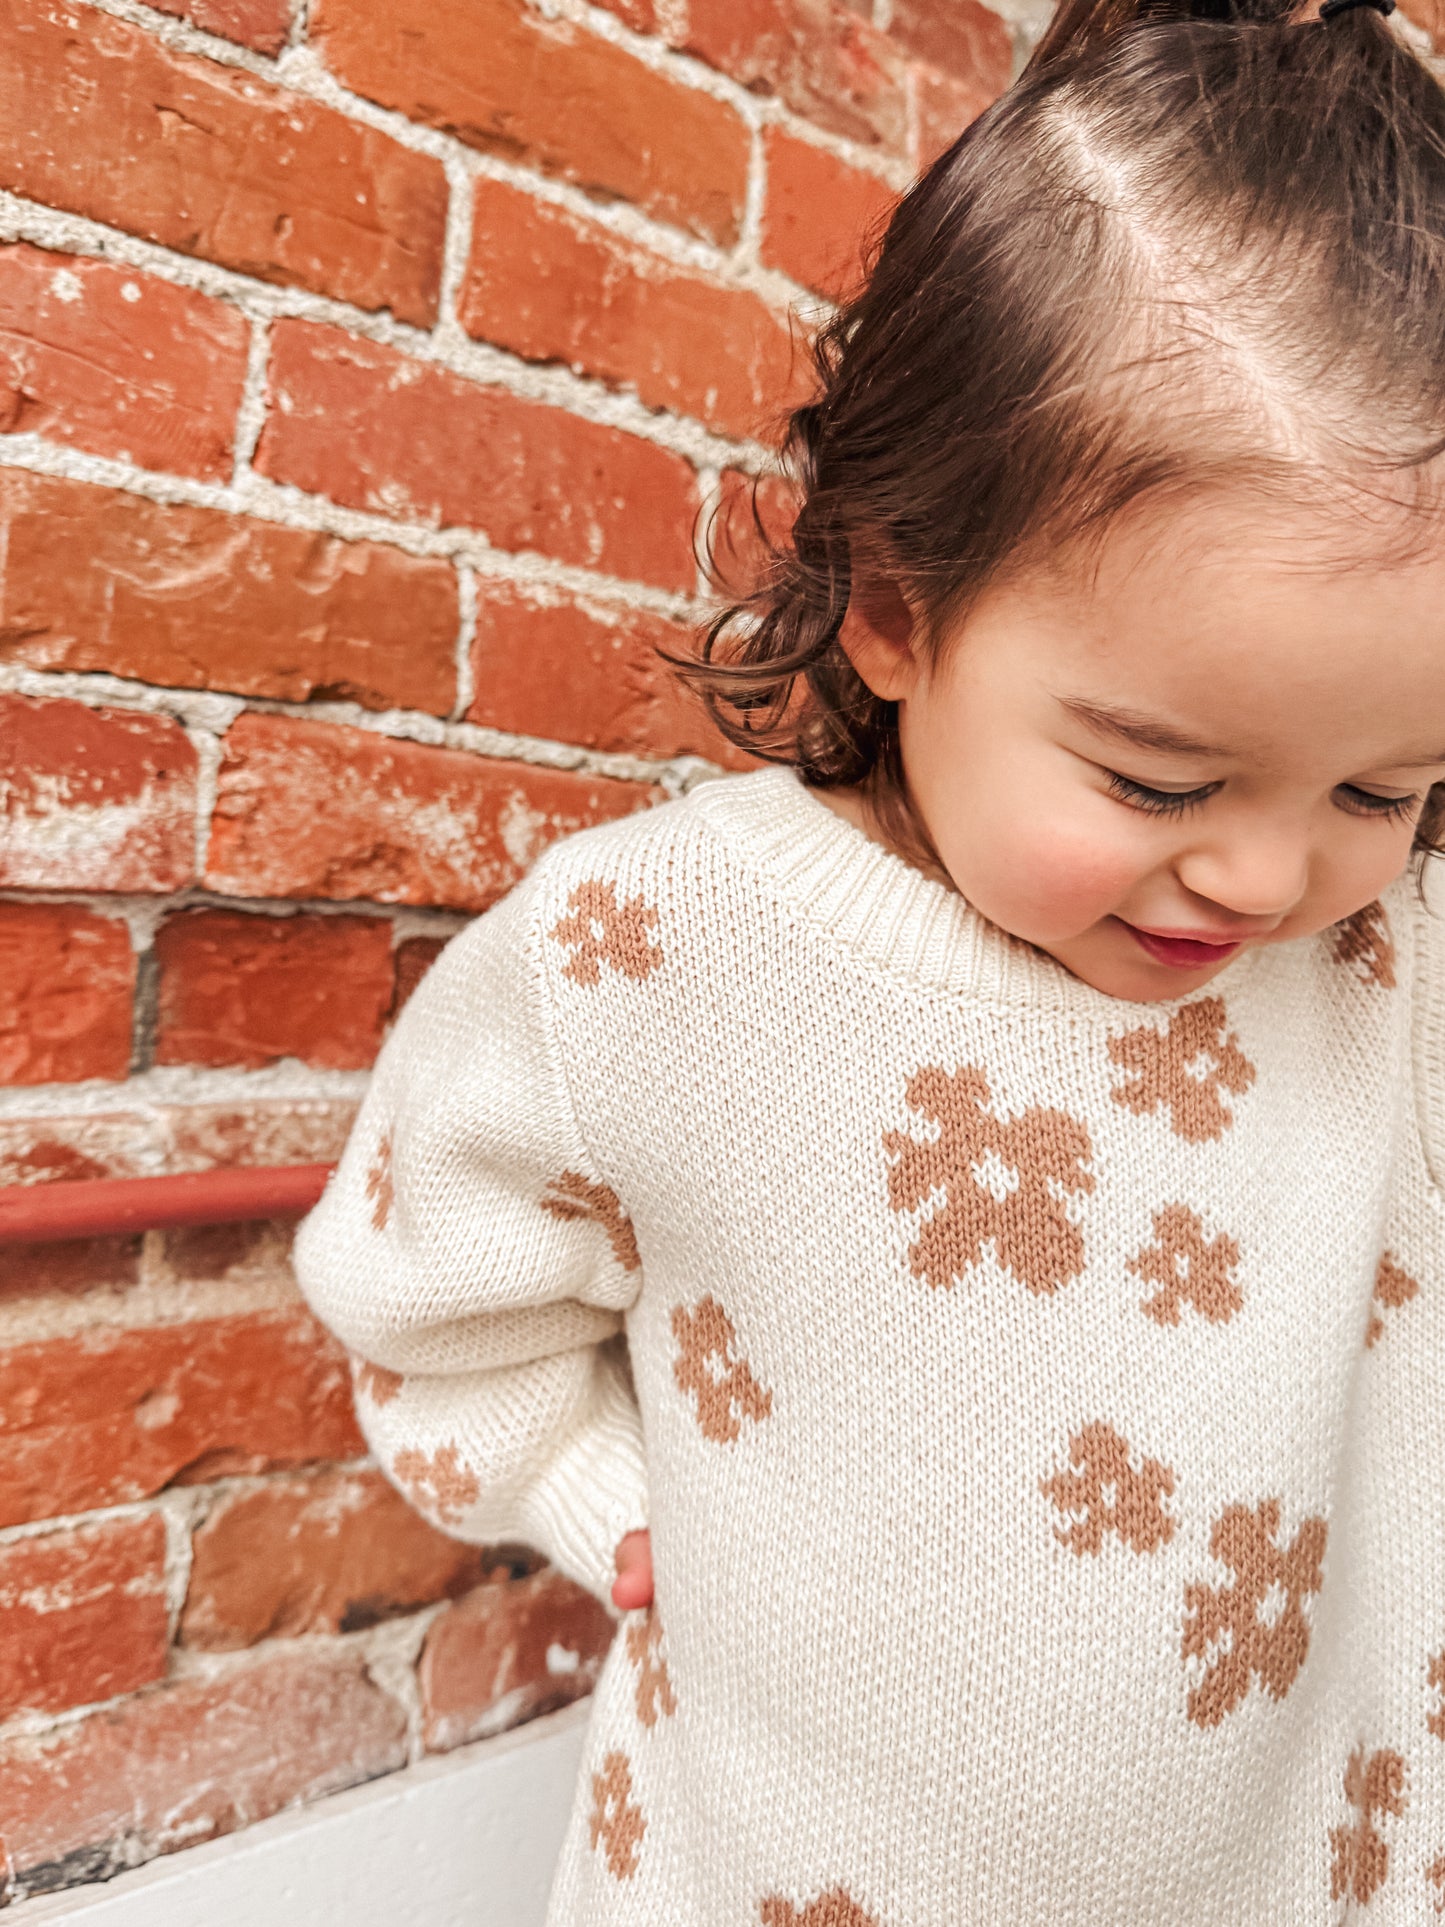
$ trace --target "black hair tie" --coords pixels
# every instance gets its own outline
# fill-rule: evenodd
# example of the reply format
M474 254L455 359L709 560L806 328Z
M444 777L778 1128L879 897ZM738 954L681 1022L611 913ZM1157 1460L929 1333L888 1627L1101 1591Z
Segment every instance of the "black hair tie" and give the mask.
M1361 7L1368 7L1379 12L1383 17L1395 12L1396 0L1325 0L1319 10L1319 20L1325 21L1345 12Z

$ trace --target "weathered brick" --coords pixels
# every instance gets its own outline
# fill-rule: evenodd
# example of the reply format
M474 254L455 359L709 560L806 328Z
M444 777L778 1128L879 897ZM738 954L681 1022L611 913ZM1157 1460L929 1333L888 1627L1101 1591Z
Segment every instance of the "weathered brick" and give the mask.
M796 506L794 494L785 479L774 474L756 478L733 469L723 473L719 493L708 521L709 581L726 598L744 597L757 586L769 561L769 545L785 545Z
M467 331L535 361L559 361L612 383L632 386L645 404L693 415L728 434L754 435L788 402L796 374L793 344L786 322L755 295L682 270L658 256L623 241L599 224L584 221L505 184L482 178L476 183L471 257L461 295L460 318Z
M68 701L0 694L0 887L110 891L168 891L183 887L193 879L197 759L195 750L180 726L166 718Z
M265 54L276 54L286 43L290 25L290 0L153 0L158 10L186 18L198 28Z
M780 269L804 285L838 300L855 290L860 280L866 244L883 225L897 197L879 177L848 165L823 149L773 128L765 133L766 191L762 222L761 257L766 265Z
M966 80L922 66L915 67L916 128L915 163L921 171L941 155L1008 84L1009 71L1006 65L1000 76L990 77L981 73L977 79Z
M394 989L388 1015L388 1022L395 1021L445 945L446 939L438 937L418 937L402 941L396 947L394 958Z
M229 1650L267 1638L356 1631L439 1600L456 1598L479 1582L489 1563L482 1551L437 1532L375 1471L337 1472L310 1477L277 1478L258 1489L222 1497L193 1537L193 1562L180 1633L184 1643L203 1650Z
M76 1298L96 1289L118 1291L137 1284L141 1275L142 1239L138 1237L97 1238L28 1244L0 1244L0 1300L9 1301L61 1293Z
M592 1691L614 1634L614 1622L600 1602L550 1567L517 1579L493 1578L439 1616L428 1633L418 1671L423 1707L423 1733L428 1749L443 1750L514 1727L583 1696Z
M1430 35L1437 51L1445 45L1445 0L1402 0L1401 10L1418 26Z
M659 217L726 245L736 241L744 208L750 142L746 126L732 108L647 66L623 50L561 19L545 19L520 0L474 0L441 8L430 0L319 0L310 16L310 37L337 76L362 95L453 133L473 146L529 162L604 197L631 200Z
M889 33L909 54L992 98L1009 84L1012 62L1012 39L1005 21L978 0L892 0Z
M96 9L0 0L0 185L40 202L109 223L167 246L270 281L294 284L425 326L436 318L448 191L443 166L335 110L231 67L170 50L141 28Z
M642 33L654 33L658 26L656 0L597 0L602 5L635 31Z
M215 909L182 911L163 923L154 940L159 979L156 1062L259 1066L287 1056L330 1069L364 1068L375 1056L394 986L390 924L378 918L309 916L267 917Z
M349 1099L293 1098L289 1099L254 1099L244 1104L176 1106L167 1113L168 1169L195 1170L239 1164L302 1164L337 1160L355 1117L356 1103Z
M15 1898L108 1878L128 1867L250 1824L294 1802L306 1801L395 1769L406 1760L406 1722L401 1707L372 1682L357 1656L281 1650L213 1679L175 1681L48 1734L10 1737L0 1751L0 1792Z
M681 654L691 654L695 640L690 631L663 618L636 611L582 605L567 599L536 600L503 583L484 583L480 586L473 660L475 694L468 719L484 725L603 750L665 756L687 753L723 760L730 754L700 706L656 653L658 646Z
M0 902L0 1083L13 1085L126 1077L131 1053L132 999L137 970L126 925L74 905Z
M839 0L687 0L684 30L670 36L679 45L756 92L777 95L805 119L858 142L902 150L907 130L905 65L892 42Z
M0 1720L22 1711L53 1712L122 1696L165 1676L169 1638L165 1580L165 1527L160 1517L104 1521L27 1538L0 1547Z
M14 1524L146 1498L168 1485L358 1455L365 1448L356 1427L344 1354L307 1313L280 1311L215 1318L186 1325L131 1329L104 1328L0 1351L0 1525Z
M255 457L261 472L347 505L409 520L481 528L499 548L540 551L568 562L671 588L690 588L694 573L689 534L697 503L695 471L682 458L648 441L406 358L394 350L323 325L287 320L275 328L271 374L273 405Z
M176 687L209 687L300 702L313 697L348 698L373 708L410 707L444 714L454 699L457 596L454 570L442 560L414 557L382 544L355 542L201 507L156 504L133 494L12 470L0 478L0 651L8 660L49 669L106 671Z
M288 1283L295 1287L290 1265L290 1252L295 1230L295 1219L248 1221L183 1227L163 1231L161 1238L161 1266L175 1278L188 1282L208 1281L241 1275L284 1275Z
M592 822L626 814L653 799L643 786L394 740L368 732L265 715L240 717L226 737L207 866L210 886L237 895L378 900L480 911L510 889L550 841Z
M220 301L111 263L14 244L0 247L0 432L35 432L90 452L133 460L140 466L209 479L229 478L235 422L245 376L249 331L243 317Z

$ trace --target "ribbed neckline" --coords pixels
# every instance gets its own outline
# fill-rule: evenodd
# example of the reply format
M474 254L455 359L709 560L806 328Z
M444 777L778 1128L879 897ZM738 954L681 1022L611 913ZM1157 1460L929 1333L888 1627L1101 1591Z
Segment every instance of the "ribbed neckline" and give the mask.
M1091 1016L1167 1012L1203 993L1199 988L1176 999L1141 1002L1117 999L1086 985L1055 960L1010 936L979 915L958 892L927 876L818 799L791 767L771 766L741 775L707 780L689 793L688 803L747 862L768 879L777 898L864 963L911 986L985 1002ZM1203 989L1235 989L1256 965L1262 950L1249 949L1240 955Z

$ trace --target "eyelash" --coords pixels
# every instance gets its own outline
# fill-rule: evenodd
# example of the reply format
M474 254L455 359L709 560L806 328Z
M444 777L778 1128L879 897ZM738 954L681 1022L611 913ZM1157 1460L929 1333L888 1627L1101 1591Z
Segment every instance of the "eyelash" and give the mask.
M1197 807L1217 791L1219 785L1209 785L1193 791L1169 792L1151 788L1113 771L1107 771L1110 793L1118 800L1146 814L1177 817ZM1364 806L1343 806L1349 814L1386 821L1403 820L1413 814L1420 800L1417 794L1385 799L1351 785L1340 785L1340 789Z

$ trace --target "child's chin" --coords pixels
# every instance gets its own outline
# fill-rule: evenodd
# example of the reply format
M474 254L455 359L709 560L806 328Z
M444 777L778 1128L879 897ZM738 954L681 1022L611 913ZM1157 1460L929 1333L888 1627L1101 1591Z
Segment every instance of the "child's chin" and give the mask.
M1191 993L1207 984L1225 969L1232 957L1194 968L1178 968L1159 963L1143 952L1124 931L1101 926L1079 937L1056 944L1036 944L1084 984L1106 996L1133 1002L1169 1001Z

